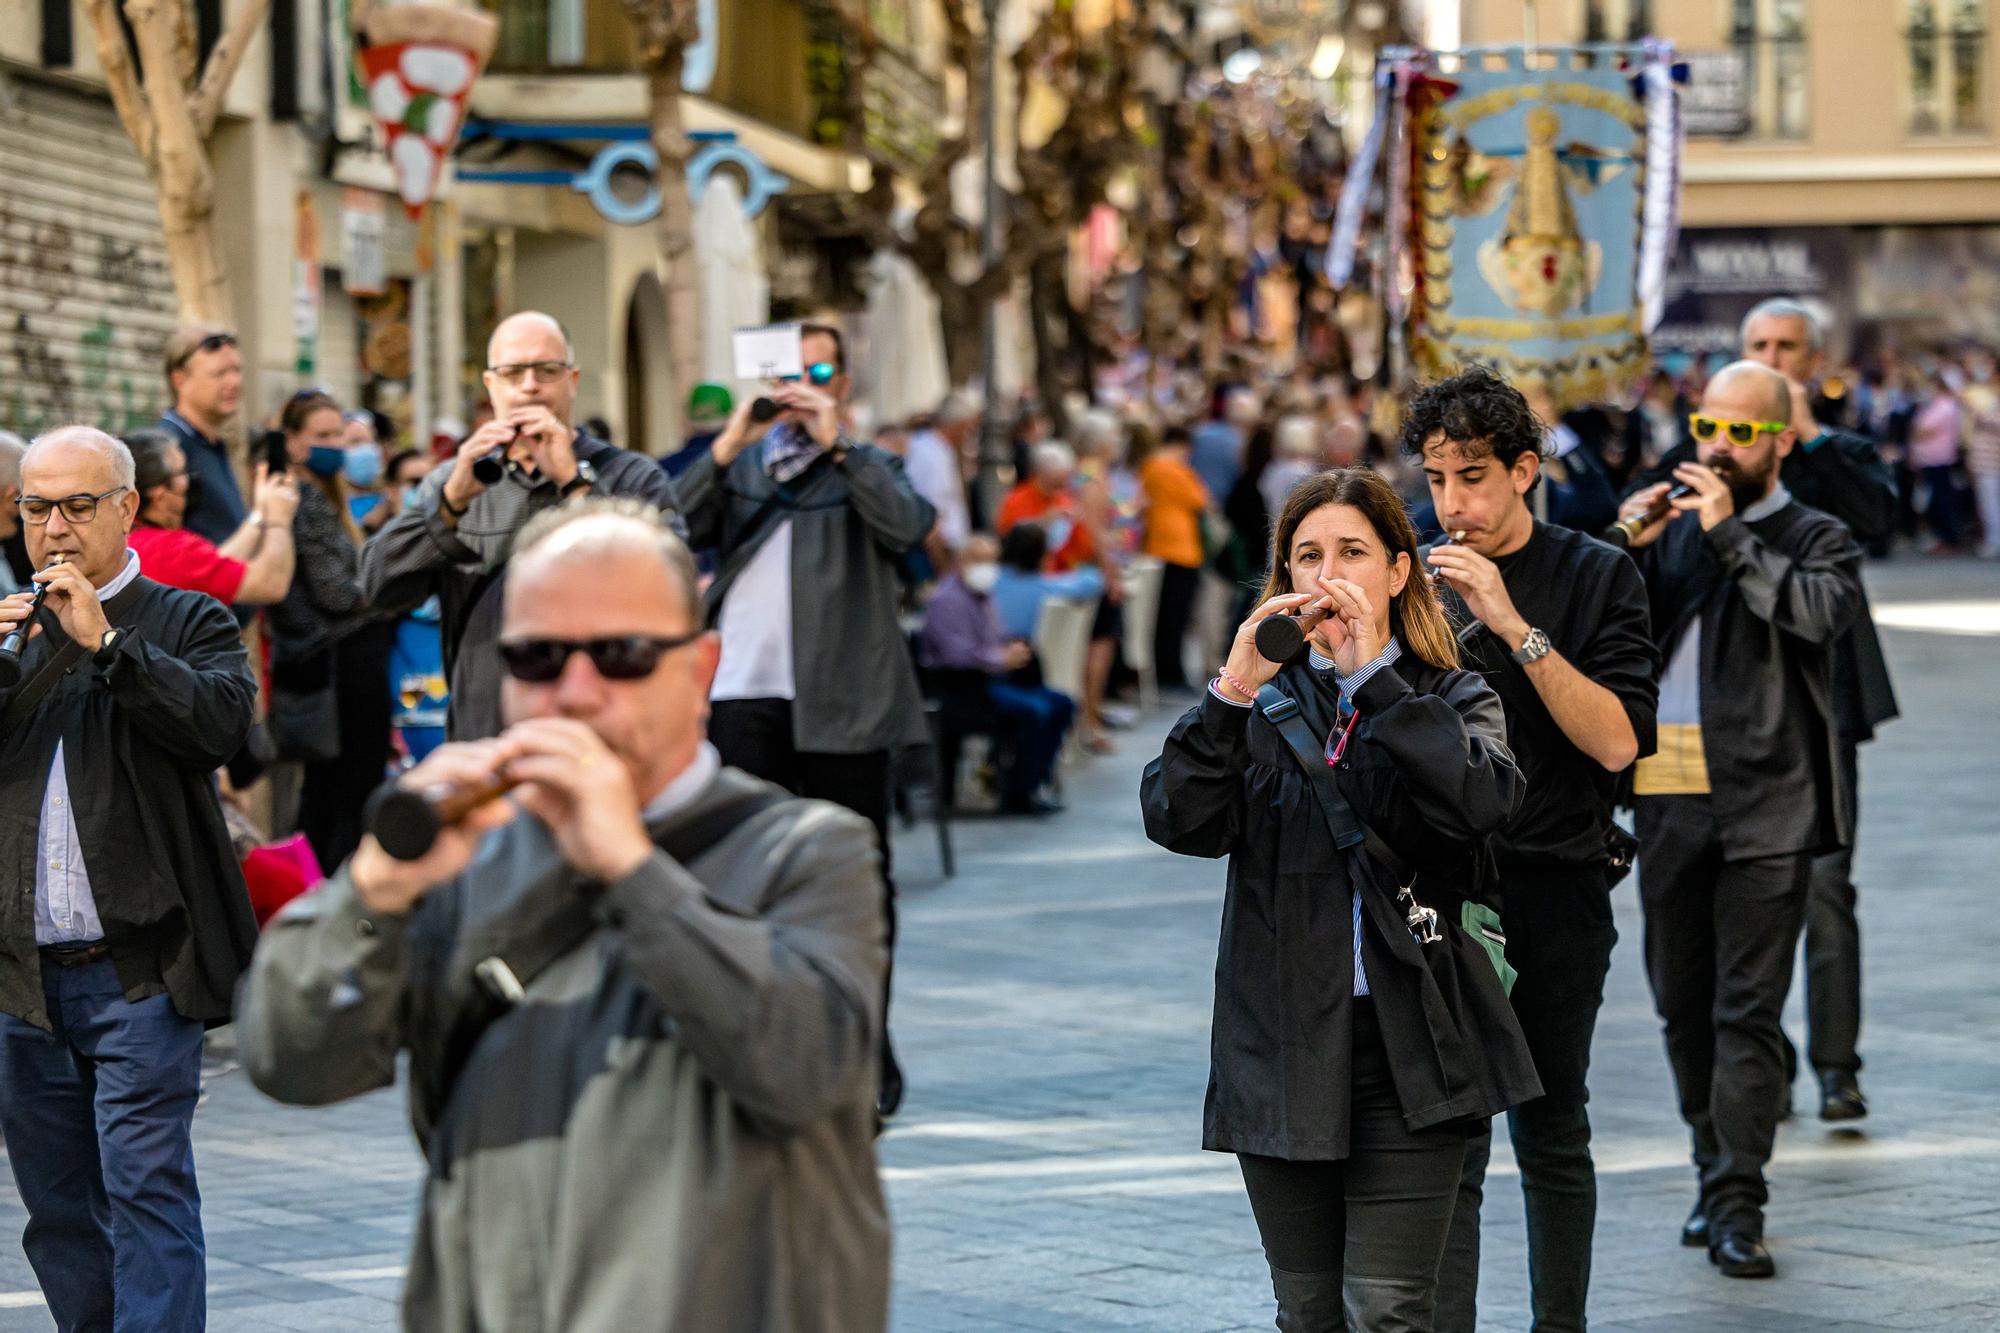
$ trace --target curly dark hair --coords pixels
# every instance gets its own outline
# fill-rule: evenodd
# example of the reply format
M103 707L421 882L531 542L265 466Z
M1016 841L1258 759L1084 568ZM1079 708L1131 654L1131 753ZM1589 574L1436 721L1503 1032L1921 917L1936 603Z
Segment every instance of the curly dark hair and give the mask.
M1546 425L1532 411L1522 393L1490 368L1474 364L1451 376L1422 387L1408 402L1398 440L1399 449L1410 457L1421 459L1425 445L1439 435L1469 456L1492 455L1506 468L1524 453L1542 451Z

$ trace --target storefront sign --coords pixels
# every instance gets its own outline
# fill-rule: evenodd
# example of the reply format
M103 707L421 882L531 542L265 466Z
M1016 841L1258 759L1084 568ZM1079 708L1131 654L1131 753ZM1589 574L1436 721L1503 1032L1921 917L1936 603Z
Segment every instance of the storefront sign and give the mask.
M1679 56L1688 66L1689 76L1681 94L1685 133L1691 137L1736 137L1747 133L1752 125L1751 85L1744 52L1734 50L1683 53Z
M350 188L344 191L341 217L343 245L342 286L351 296L374 296L382 294L386 287L387 270L385 252L386 222L382 195L366 189Z

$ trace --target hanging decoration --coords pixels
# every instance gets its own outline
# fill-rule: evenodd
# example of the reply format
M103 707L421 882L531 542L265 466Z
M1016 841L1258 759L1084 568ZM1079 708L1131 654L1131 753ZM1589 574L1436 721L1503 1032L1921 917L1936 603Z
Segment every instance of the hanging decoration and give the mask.
M423 4L370 8L364 20L367 43L356 53L371 112L383 134L399 197L412 221L419 219L441 183L444 168L462 127L473 82L492 54L498 34L498 20L490 14Z
M1673 253L1681 144L1671 48L1663 42L1624 46L1478 48L1455 53L1393 51L1387 159L1385 302L1393 318L1392 338L1406 332L1416 372L1431 378L1475 362L1490 365L1517 383L1545 387L1558 410L1628 397L1647 363L1647 334L1658 319L1667 257ZM1351 263L1335 244L1331 264Z

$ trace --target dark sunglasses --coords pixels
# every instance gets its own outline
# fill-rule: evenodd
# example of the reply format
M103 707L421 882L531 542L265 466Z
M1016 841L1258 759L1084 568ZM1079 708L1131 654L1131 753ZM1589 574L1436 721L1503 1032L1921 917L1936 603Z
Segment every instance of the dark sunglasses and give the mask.
M238 340L235 335L227 333L216 333L208 336L178 357L174 364L175 369L183 368L192 357L198 353L212 352L227 347L238 346Z
M580 641L553 639L522 639L502 642L497 646L508 673L517 680L540 684L553 682L561 676L572 653L585 651L598 674L608 680L631 681L651 676L666 653L685 646L699 639L705 631L697 630L681 636L665 637L638 635L616 636Z
M1752 446L1761 432L1779 433L1788 428L1785 422L1743 420L1718 418L1699 413L1689 415L1690 430L1696 440L1705 443L1715 438L1718 433L1724 433L1731 444L1739 449Z

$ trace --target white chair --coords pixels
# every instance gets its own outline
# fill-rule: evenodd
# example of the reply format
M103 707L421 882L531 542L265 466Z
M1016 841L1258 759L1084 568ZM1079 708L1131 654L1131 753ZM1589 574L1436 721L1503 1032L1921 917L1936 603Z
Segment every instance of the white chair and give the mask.
M1163 562L1151 557L1137 557L1124 567L1123 576L1125 588L1123 654L1126 663L1139 677L1141 707L1149 709L1158 705L1157 667L1154 648L1163 574Z
M1097 599L1073 599L1049 597L1039 607L1034 637L1034 645L1041 664L1044 684L1077 700L1081 700L1086 676L1090 631L1096 613Z

